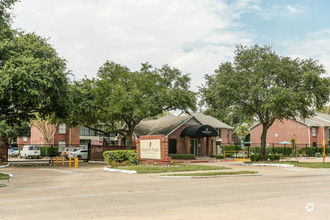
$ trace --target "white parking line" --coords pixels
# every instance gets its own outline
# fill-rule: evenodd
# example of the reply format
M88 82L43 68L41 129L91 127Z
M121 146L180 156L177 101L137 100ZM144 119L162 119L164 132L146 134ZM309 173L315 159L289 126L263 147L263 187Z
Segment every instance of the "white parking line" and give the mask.
M54 172L63 173L67 174L82 175L88 175L85 173L81 173L70 171L61 170L57 169L41 169L39 170L44 170Z
M96 197L101 196L101 197L105 196L114 195L131 194L142 193L149 193L154 191L158 191L158 189L154 189L156 190L135 191L132 191L116 192L101 193L89 194L68 195L66 196L52 196L48 197L30 198L22 199L10 200L6 199L5 201L1 201L0 199L0 204L4 203L8 204L10 202L19 202L36 201L47 200L56 199L73 198L92 197Z

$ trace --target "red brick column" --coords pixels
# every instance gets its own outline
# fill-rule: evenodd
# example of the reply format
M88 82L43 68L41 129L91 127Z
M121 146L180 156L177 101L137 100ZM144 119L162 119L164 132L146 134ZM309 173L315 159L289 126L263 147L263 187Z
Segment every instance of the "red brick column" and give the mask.
M2 145L0 141L0 164L2 163L6 163L7 161L7 152L8 154L7 146L3 144Z
M189 136L185 136L184 140L185 144L184 142L185 149L185 153L187 154L190 154L190 142L191 138Z
M204 136L201 140L201 154L202 152L201 156L206 156L207 154L206 144L207 138L205 137Z
M212 153L212 154L216 154L216 142L215 137L212 137L211 141L212 140L213 140Z

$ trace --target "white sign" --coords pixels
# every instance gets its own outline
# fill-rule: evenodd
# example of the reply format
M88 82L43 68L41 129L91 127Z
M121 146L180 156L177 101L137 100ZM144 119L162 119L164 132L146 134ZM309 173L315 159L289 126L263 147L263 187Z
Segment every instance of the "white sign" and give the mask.
M161 154L160 139L153 139L151 140L140 140L140 155L142 159L161 159Z
M91 145L103 145L103 140L91 140Z

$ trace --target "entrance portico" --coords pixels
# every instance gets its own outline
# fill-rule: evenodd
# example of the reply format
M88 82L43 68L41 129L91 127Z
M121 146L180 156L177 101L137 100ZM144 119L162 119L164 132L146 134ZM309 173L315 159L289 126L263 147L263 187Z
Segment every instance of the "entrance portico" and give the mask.
M198 126L191 126L184 129L181 133L180 137L183 137L184 139L185 153L190 154L194 154L197 156L211 156L212 154L216 154L216 146L215 137L219 135L218 134L216 130L211 126L207 125L202 125Z

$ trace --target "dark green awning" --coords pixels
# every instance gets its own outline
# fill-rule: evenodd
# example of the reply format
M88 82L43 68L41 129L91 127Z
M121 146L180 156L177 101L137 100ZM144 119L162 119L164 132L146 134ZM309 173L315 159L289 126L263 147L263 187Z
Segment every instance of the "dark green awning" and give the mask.
M182 131L180 136L182 137L186 136L195 137L203 137L218 136L218 134L216 130L211 126L207 125L203 125L199 126L191 126L186 128Z

